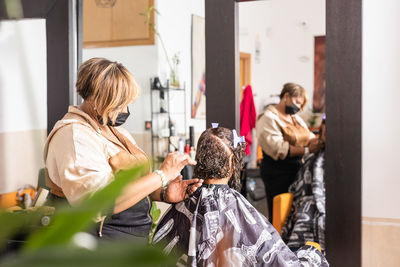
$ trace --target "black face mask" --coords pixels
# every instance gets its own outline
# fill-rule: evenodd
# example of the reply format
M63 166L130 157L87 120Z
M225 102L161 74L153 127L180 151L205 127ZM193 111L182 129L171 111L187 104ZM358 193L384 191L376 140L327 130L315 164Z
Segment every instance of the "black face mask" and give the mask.
M115 126L119 126L125 123L130 114L129 109L128 107L126 113L120 113L118 114L114 124L113 124L111 120L109 118L107 125L115 127ZM103 124L103 121L101 116L99 115L97 115L98 121L101 124Z
M289 106L285 106L285 112L288 114L293 115L300 111L300 108L298 107L294 104L293 104Z

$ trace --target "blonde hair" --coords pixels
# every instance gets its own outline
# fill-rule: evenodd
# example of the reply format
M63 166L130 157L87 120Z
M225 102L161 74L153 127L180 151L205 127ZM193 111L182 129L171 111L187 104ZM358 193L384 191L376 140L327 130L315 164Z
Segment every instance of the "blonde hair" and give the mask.
M282 99L286 93L288 93L290 97L296 97L300 96L304 98L304 101L302 105L301 104L301 109L303 109L306 105L308 101L308 97L307 96L306 91L303 87L298 84L294 83L287 83L283 85L283 88L280 94L280 99Z
M120 63L116 62L112 62L104 58L91 58L80 65L78 72L76 86L78 94L85 100L89 101L93 104L96 111L102 118L104 126L110 120L114 123L119 112L137 99L140 93L140 88L136 80L130 72Z

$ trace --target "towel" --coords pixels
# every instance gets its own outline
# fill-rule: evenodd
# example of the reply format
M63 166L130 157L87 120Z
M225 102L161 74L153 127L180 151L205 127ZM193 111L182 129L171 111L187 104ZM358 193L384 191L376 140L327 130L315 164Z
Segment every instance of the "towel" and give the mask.
M255 128L256 122L256 110L255 108L252 88L249 84L243 92L243 96L242 100L240 104L240 135L245 136L245 140L247 144L245 151L246 155L249 155L251 152L250 147L253 141L252 138L252 129Z

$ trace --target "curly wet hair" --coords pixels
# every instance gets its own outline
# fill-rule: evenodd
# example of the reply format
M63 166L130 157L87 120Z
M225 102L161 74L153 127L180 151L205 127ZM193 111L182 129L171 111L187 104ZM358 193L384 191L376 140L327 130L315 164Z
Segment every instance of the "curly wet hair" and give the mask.
M235 149L233 145L233 134L232 130L222 127L215 128L209 128L202 133L197 144L196 159L197 163L194 169L194 177L201 179L218 179L230 177L228 185L235 190L239 190L241 186L240 179L240 171L243 166L243 159L246 143L238 144Z

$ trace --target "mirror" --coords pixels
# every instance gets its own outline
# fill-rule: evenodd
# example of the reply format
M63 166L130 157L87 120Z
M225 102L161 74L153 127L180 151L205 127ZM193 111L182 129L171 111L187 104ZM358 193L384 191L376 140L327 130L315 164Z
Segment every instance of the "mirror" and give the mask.
M271 0L242 2L238 3L238 25L239 81L241 108L241 129L243 129L244 118L249 119L251 108L246 108L249 98L253 98L257 116L257 126L252 132L240 134L249 134L252 141L250 153L247 157L247 178L245 194L260 211L270 219L289 247L298 248L304 245L306 241L318 242L325 251L325 188L323 170L324 152L317 152L308 156L303 147L312 148L310 132L318 136L325 106L325 1L289 1ZM275 107L280 101L281 89L289 82L296 83L305 89L308 102L298 114L291 116ZM279 215L272 210L280 208L272 202L275 197L287 205L281 209L289 215L285 225L285 218L270 218ZM290 156L286 156L288 149L282 142L290 143ZM265 184L265 192L259 191L259 187ZM302 150L296 155L296 147ZM280 195L289 191L292 195ZM278 140L276 136L282 136L283 140ZM303 104L304 99L299 102L299 107ZM293 103L294 98L286 98ZM302 146L300 139L306 140ZM282 107L291 105L285 102ZM295 214L291 211L291 207L296 210ZM242 115L248 109L249 114ZM261 168L257 175L257 166ZM301 124L300 128L294 125ZM261 139L265 141L256 142Z

